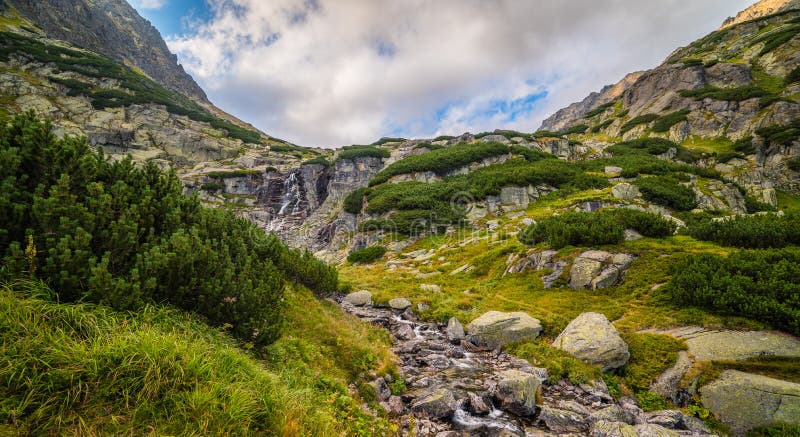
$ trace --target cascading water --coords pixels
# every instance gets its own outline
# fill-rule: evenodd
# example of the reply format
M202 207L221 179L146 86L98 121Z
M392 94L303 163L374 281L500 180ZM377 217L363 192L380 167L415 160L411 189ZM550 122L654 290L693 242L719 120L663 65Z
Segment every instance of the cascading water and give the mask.
M301 188L301 183L298 171L290 174L283 183L283 192L281 198L281 204L276 214L272 217L267 230L279 233L284 227L288 218L296 215L302 211L303 194Z

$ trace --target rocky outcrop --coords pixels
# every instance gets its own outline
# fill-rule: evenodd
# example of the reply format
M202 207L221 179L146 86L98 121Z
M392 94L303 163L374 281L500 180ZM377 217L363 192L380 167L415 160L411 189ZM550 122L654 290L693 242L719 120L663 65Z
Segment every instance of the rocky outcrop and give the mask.
M740 12L734 17L730 17L723 22L721 28L726 28L748 21L784 11L791 9L795 9L800 8L800 0L762 0Z
M510 254L506 264L507 268L504 274L510 274L521 273L532 270L550 270L551 272L542 276L543 285L545 289L550 289L554 283L562 274L567 265L566 261L555 259L557 252L552 250L539 251L529 251L526 255L514 254Z
M542 331L542 326L540 321L522 312L505 313L496 311L489 311L467 325L467 338L472 344L494 348L501 346L508 343L535 340Z
M570 277L569 286L574 289L580 289L584 288L593 289L605 288L617 284L635 258L631 255L622 253L611 253L603 251L592 250L580 254L574 261L570 269Z
M743 435L746 431L759 426L780 422L800 425L800 384L775 379L764 376L729 370L724 372L719 379L705 386L700 389L702 404L714 413L719 420L731 427L735 435Z
M6 0L7 3L46 32L50 37L63 40L104 55L121 63L134 65L164 87L209 105L206 94L177 61L177 57L171 53L157 29L139 15L137 11L124 0Z
M601 367L604 371L621 367L625 365L630 357L627 344L622 340L617 331L604 315L596 313L583 313L571 322L553 342L554 347L564 350L582 361Z

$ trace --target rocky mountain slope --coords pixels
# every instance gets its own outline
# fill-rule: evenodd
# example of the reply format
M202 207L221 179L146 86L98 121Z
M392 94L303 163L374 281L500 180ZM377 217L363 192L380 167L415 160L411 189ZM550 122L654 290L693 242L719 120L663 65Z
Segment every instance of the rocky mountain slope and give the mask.
M177 57L171 53L155 27L137 13L133 7L123 0L4 0L2 6L6 8L10 6L53 38L67 41L75 45L107 56L118 62L139 69L165 88L184 95L198 102L208 103L205 93L177 62Z
M785 11L791 9L795 9L800 8L800 1L796 0L762 0L742 11L734 17L730 17L724 21L722 28L728 27L748 21Z

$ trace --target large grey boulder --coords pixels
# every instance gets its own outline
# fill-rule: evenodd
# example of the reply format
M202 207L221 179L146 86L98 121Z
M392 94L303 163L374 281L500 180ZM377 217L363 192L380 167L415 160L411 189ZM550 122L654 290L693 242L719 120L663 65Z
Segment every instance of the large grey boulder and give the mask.
M711 411L721 421L730 427L735 435L742 435L749 430L756 427L781 422L800 425L800 384L732 370L724 371L719 379L701 388L700 391L702 404Z
M625 365L630 357L628 347L614 327L603 314L588 312L580 315L569 324L555 340L553 345L558 348L570 353L577 358L585 362L602 367L603 371L621 367Z
M467 327L467 339L475 345L495 348L508 343L535 340L542 331L542 326L540 321L522 312L505 313L496 311L489 311L471 322Z
M364 306L372 304L372 293L366 290L361 290L356 292L348 294L344 297L344 301L351 304L355 306Z
M569 286L573 289L597 289L609 287L618 283L628 268L635 258L633 255L622 253L610 253L605 251L595 250L590 250L580 254L574 261L570 271L570 277Z
M634 427L636 431L638 436L643 437L678 437L681 435L675 431L665 428L659 425L653 424L639 424Z
M448 418L453 415L457 408L457 403L452 391L445 389L438 389L427 393L415 400L410 407L412 411L426 417L433 419L443 419Z
M565 402L560 402L556 407L547 405L542 406L539 414L538 419L545 423L549 430L558 433L582 433L588 431L590 424L589 417L590 413L586 408L574 401L567 401Z
M536 412L536 402L540 389L541 381L534 375L516 370L507 370L500 374L501 379L495 389L494 396L502 410L521 416L534 416Z

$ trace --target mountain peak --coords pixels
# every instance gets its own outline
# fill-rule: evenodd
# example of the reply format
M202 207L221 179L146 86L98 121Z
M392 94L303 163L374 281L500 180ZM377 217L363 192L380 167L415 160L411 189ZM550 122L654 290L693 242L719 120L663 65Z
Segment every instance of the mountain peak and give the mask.
M800 0L762 0L740 12L734 17L730 17L723 22L721 28L726 28L744 22L777 13L792 9L800 8Z

